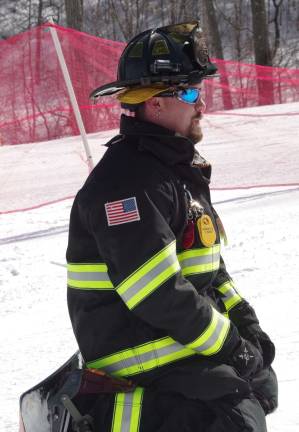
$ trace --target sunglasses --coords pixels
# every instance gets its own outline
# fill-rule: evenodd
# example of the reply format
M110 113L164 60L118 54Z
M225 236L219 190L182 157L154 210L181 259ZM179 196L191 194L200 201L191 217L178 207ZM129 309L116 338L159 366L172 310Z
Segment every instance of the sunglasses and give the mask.
M198 101L201 97L201 91L203 90L193 87L189 87L189 88L177 90L168 91L158 94L157 97L175 97L179 100L185 103L190 104L194 104L198 102Z

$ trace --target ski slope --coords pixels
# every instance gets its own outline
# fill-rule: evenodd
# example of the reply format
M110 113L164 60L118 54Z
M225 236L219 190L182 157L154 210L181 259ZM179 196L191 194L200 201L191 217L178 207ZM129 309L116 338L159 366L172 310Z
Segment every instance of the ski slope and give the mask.
M263 327L276 342L277 352L274 367L278 375L280 390L280 405L278 410L268 418L268 432L299 432L299 412L297 398L299 383L298 359L299 355L299 294L298 290L299 226L299 160L298 137L299 103L236 111L250 116L206 116L203 123L205 138L199 149L204 156L213 162L215 183L219 186L244 185L244 177L252 176L255 185L272 184L272 187L256 187L248 189L212 190L212 198L225 226L229 242L223 253L229 271L243 295L254 305ZM0 431L7 432L17 431L19 395L55 370L77 349L70 324L66 302L66 283L65 254L68 222L72 198L28 211L0 215L0 383ZM71 195L80 187L86 175L86 167L77 155L83 153L80 140L76 137L56 142L8 147L0 147L0 211L36 205L43 196L57 198L57 189L61 198ZM110 133L91 135L90 140L96 161L101 157L105 149L98 144L107 140ZM68 155L63 161L57 157L56 145ZM44 164L32 164L32 160L43 160ZM30 193L36 187L36 193Z

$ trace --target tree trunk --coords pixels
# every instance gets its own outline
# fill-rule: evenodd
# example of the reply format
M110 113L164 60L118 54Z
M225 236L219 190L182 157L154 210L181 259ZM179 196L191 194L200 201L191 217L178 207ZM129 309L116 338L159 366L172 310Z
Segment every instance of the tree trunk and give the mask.
M206 16L208 21L208 28L211 44L212 42L213 54L218 58L223 59L223 52L220 35L217 21L215 8L213 0L203 0L203 4L205 8L206 12Z
M39 0L38 6L38 10L37 23L38 26L42 24L42 20L43 6L43 0Z
M82 31L83 21L83 1L85 0L65 0L65 8L66 12L67 26L73 28L77 30Z
M267 14L265 0L251 0L252 20L253 37L255 58L255 62L257 65L272 66L272 62L269 41L268 31ZM259 78L259 75L257 71L257 79L259 98L259 105L262 105L274 103L273 90L273 84L270 73L268 74L267 79L264 79L265 71L263 73L263 78Z
M217 21L215 8L213 0L203 0L203 5L205 9L206 15L208 22L208 30L213 50L213 54L215 54L216 58L220 59L224 59L222 44ZM222 73L220 76L220 81L223 86L222 89L222 96L224 109L232 109L233 107L229 86L229 82L227 76L225 65L223 63L222 69Z
M264 0L251 0L252 20L253 36L254 46L255 60L256 64L261 65L268 66L272 66L272 62L270 49L268 32L267 15L266 8Z
M274 8L275 9L273 21L275 30L275 37L273 50L271 54L272 60L272 64L280 45L281 36L280 29L280 17L283 0L272 0Z

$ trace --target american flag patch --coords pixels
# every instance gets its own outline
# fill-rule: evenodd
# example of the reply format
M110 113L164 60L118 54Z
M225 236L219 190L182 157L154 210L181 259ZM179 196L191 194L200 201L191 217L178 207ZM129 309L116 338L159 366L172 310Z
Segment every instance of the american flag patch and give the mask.
M136 197L133 197L125 199L106 203L105 208L108 224L110 226L122 224L140 220L140 217L136 201Z

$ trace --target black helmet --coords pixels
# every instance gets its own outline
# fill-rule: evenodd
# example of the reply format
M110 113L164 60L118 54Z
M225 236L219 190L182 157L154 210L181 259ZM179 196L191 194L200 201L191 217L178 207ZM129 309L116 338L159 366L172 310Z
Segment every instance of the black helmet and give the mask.
M138 86L166 85L167 87L175 85L200 83L204 78L215 76L217 69L215 65L211 63L203 34L199 21L193 21L147 30L136 36L128 43L119 60L118 69L117 81L106 84L96 89L91 93L90 97L96 99L100 96L111 95Z

